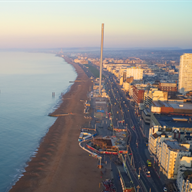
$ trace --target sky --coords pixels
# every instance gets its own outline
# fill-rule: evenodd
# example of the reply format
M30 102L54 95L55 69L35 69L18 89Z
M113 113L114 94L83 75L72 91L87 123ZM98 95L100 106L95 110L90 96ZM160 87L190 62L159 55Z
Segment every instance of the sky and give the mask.
M73 0L69 1L65 0L56 0L52 1L38 0L0 0L0 49L17 48L53 48L84 47L100 47L101 39L101 24L104 23L104 48L132 48L139 47L143 48L156 47L169 47L192 48L192 27L191 23L192 13L192 0L182 0L178 1L168 0L118 0L114 1L106 0Z

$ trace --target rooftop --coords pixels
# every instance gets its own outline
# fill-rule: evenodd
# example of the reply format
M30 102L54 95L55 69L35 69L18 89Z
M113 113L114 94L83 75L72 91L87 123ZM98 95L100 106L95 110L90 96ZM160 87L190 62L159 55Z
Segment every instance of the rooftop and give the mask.
M153 101L154 106L161 107L172 107L174 109L181 109L188 110L192 110L192 103L186 103L175 101Z
M175 109L185 109L192 110L192 103L187 103L173 102L169 102L169 105Z
M97 137L93 139L93 143L97 143L100 144L98 143L111 147L112 145L112 143L110 138L101 138Z
M179 143L175 140L166 140L164 141L171 150L175 151L179 150L184 151L189 151L184 147L179 145Z
M158 131L152 135L154 136L152 137L156 138L160 137L164 135L166 139L167 138L169 137L167 136L171 134L166 133L163 131Z
M158 136L157 132L156 134L155 132L152 136L155 138L159 137Z
M150 115L151 114L151 110L148 108L147 108L142 111L146 114L144 115Z
M153 114L154 116L157 120L161 126L161 127L165 126L168 127L185 128L192 128L192 115L190 118L190 116L174 115L165 115L157 114Z

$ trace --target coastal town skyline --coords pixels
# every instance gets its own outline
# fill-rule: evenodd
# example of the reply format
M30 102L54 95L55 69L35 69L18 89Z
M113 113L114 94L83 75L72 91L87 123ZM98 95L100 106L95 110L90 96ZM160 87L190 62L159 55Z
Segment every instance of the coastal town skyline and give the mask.
M0 49L0 73L1 83L0 90L1 124L0 150L3 158L0 162L1 174L0 192L8 192L28 191L45 192L50 191L65 192L81 191L136 192L180 192L192 190L192 54L190 31L191 26L188 19L189 7L179 2L147 1L128 1L124 2L102 1L76 1L72 4L67 1L56 2L43 1L39 3L27 0L25 1L12 1L9 11L6 6L2 7L3 12L0 16L6 14L6 21L2 20L3 26ZM103 53L103 33L105 49ZM64 9L61 5L67 5Z
M160 0L146 1L95 1L58 1L54 2L48 1L18 1L0 1L0 15L2 26L0 37L1 44L0 49L19 48L47 48L70 47L100 47L100 32L101 23L105 23L104 48L110 48L159 47L168 47L191 48L192 38L190 34L192 27L189 23L192 14L190 10L192 3L191 1L164 1Z

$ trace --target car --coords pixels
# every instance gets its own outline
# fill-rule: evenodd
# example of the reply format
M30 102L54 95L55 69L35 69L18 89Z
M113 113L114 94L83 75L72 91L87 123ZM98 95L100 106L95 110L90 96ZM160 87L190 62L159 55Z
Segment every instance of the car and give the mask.
M167 188L165 186L163 189L164 192L167 192Z
M146 177L151 177L150 173L151 172L147 170L145 174L146 174Z
M152 164L150 160L148 158L147 162L147 166L150 167L152 166Z

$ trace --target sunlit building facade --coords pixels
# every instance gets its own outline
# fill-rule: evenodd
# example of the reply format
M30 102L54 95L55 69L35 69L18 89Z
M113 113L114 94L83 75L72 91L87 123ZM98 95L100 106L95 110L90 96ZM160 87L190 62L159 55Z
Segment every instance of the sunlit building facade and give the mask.
M179 75L179 84L178 88L179 92L183 94L187 92L192 90L192 53L187 53L183 54L180 58Z
M126 73L127 77L133 77L135 81L136 80L142 80L143 78L143 69L139 68L131 67L133 68L127 68L127 75Z
M183 146L176 141L178 140L164 140L161 145L161 157L159 157L160 169L167 177L169 179L176 179L178 170L179 162L180 162L180 158L184 156L190 156L191 154L191 152L184 146Z

